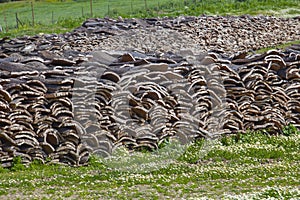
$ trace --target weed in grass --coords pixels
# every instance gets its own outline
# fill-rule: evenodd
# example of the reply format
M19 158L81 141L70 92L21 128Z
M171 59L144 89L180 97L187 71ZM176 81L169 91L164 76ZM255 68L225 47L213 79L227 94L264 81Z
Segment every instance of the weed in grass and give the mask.
M46 194L55 194L56 193L56 189L54 188L49 188L48 190L47 188Z
M31 170L37 170L41 168L43 168L44 163L40 160L34 160L30 163L29 168Z
M0 174L3 173L9 172L8 171L8 169L6 168L2 168L4 167L0 166Z
M6 189L5 189L0 189L0 196L3 195L9 194L8 193Z
M294 125L290 124L289 125L284 127L282 131L285 136L289 136L295 134L300 134L300 133L296 127Z
M271 187L267 188L264 192L257 196L260 198L268 198L272 197L277 199L281 199L294 198L297 196L293 196L296 194L291 194L291 192L282 190L282 189L274 187ZM299 198L299 195L298 196Z
M74 192L71 191L67 192L64 194L63 195L64 198L67 198L72 196L74 194L72 193Z
M18 156L14 157L12 164L11 170L13 171L17 171L24 170L25 168L25 167L22 163L22 157Z
M190 163L196 163L199 159L200 155L197 154L202 150L205 139L199 139L189 145L184 153L177 159L180 161L184 161Z

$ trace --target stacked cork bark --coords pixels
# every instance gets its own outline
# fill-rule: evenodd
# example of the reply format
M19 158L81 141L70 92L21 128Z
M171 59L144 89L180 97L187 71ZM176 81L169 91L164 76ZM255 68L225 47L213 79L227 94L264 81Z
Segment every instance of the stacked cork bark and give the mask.
M300 39L299 19L282 19L270 17L209 17L203 16L159 19L132 20L90 19L73 32L60 35L52 34L43 34L31 37L25 36L10 40L3 38L0 42L0 155L1 166L10 167L14 157L21 156L24 163L28 163L36 159L46 162L63 163L70 165L83 165L87 163L90 153L108 156L121 145L133 151L143 149L156 150L165 139L176 138L184 144L200 137L216 137L220 135L263 129L275 134L280 134L282 128L290 123L300 128L300 45L294 45L284 50L271 50L262 54L256 54L248 51L275 44ZM166 38L169 33L186 38L187 47L195 48L182 50L180 44L173 41L172 37ZM152 33L152 42L163 43L159 48L148 41ZM145 32L144 42L137 43ZM276 27L276 33L272 32L271 27ZM178 42L182 43L184 39L177 38Z

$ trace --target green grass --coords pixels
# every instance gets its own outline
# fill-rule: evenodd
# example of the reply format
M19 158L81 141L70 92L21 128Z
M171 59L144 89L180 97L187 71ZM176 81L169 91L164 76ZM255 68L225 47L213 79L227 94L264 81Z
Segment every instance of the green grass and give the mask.
M290 46L294 44L300 44L300 40L296 40L296 41L289 42L282 44L274 46L272 46L265 48L260 49L255 52L257 53L263 53L269 51L267 50L276 49L285 49Z
M116 17L120 16L128 18L136 17L137 18L164 16L193 15L196 16L203 14L214 15L234 15L249 14L253 15L262 14L280 16L293 16L300 15L300 5L299 0L235 0L205 0L201 1L189 0L145 0L136 0L126 1L116 0L100 1L93 0L93 13L92 17L106 17L104 16ZM22 35L32 35L40 33L60 33L69 31L79 26L87 18L91 17L90 5L89 1L84 1L80 0L74 1L67 0L63 2L55 1L57 0L47 1L33 1L35 21L35 26L33 27L31 8L31 1L25 1L5 3L0 3L0 24L5 32L0 33L0 38L6 36L14 37ZM19 24L19 29L15 29L16 25L16 12L22 24Z
M283 199L300 198L300 191L299 187L300 175L299 161L300 133L291 127L286 128L290 133L286 135L272 136L261 133L249 133L241 135L226 136L212 143L207 153L203 156L199 155L204 144L204 139L190 145L185 152L172 163L150 171L125 171L106 164L103 159L93 156L87 167L72 167L57 165L42 165L36 161L27 167L20 167L20 160L16 159L12 168L0 170L0 199L12 198L57 199L71 198L76 199L106 199L173 199L177 198L230 199L242 198L247 199L279 198ZM144 154L146 159L149 152ZM142 162L139 167L143 169Z

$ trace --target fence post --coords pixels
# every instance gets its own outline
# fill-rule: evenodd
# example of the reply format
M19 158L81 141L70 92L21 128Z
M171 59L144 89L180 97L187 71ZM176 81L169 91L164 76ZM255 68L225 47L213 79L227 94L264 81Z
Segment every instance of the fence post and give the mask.
M32 16L32 26L35 26L34 17L34 11L33 2L31 2L31 6Z
M16 13L15 12L16 22L16 27L19 28L18 14Z
M93 11L92 4L92 0L90 0L90 12L91 18L93 15Z
M8 31L8 27L7 22L5 10L3 10L3 14L4 18L5 27L6 33Z
M84 16L84 11L83 6L81 10L82 16L83 18Z
M144 0L145 6L145 10L147 10L147 0Z
M133 4L132 0L131 1L131 14L133 14Z
M52 11L52 19L51 17L52 21L52 24L54 24L54 11Z
M108 1L107 5L107 9L108 17L110 16L110 1L108 0L107 3Z

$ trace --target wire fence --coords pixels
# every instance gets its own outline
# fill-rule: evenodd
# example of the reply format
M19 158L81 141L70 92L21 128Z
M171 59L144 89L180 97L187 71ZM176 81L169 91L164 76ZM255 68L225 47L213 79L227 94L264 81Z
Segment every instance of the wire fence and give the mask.
M295 5L300 4L300 0L130 0L126 1L118 0L79 0L59 2L55 1L52 2L48 0L49 1L25 1L16 3L16 6L7 8L4 5L0 10L2 13L2 19L0 22L0 31L6 31L24 26L49 25L58 23L64 20L70 20L71 24L73 19L95 17L114 17L118 16L133 17L146 17L161 16L165 14L181 15L188 14L191 10L198 15L212 13L216 14L221 13L226 13L226 9L238 11L239 10L255 9L256 3L263 7L265 5L271 6L275 9L283 4L288 2Z

